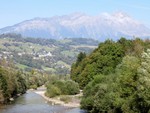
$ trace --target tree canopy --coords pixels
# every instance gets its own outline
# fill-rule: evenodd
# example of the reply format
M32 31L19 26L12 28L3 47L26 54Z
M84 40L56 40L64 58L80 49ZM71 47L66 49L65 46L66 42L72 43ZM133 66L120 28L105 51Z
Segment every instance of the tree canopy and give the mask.
M92 113L149 113L150 111L150 82L150 40L142 40L138 38L133 40L129 40L122 38L116 42L111 40L107 40L104 42L100 43L98 48L94 50L91 54L87 56L81 61L77 65L73 64L71 71L71 78L80 84L80 88L84 89L83 92L83 97L81 101L81 108L85 109Z

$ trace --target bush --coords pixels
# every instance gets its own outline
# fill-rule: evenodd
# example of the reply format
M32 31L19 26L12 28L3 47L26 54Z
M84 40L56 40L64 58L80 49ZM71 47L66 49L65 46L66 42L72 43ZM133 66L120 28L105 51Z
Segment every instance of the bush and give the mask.
M79 87L78 83L75 82L70 80L71 81L66 81L65 83L65 87L64 91L66 92L63 92L67 95L72 95L80 93L79 92Z
M111 101L112 95L109 95L111 91L112 82L110 81L113 79L109 79L109 77L110 75L107 76L103 75L99 75L95 76L93 81L89 82L87 86L84 88L83 95L81 102L81 108L85 109L91 112L92 113L103 113L107 111L110 111L111 110L111 106L112 102ZM108 84L109 82L109 86Z
M30 89L35 89L36 90L37 89L37 85L32 85L31 84Z
M58 80L52 83L47 84L46 88L47 86L47 92L46 93L48 97L54 97L58 95L73 95L79 93L79 87L78 83L75 82L70 80L66 81L62 80Z
M59 88L55 86L50 84L51 85L48 85L46 93L46 96L51 97L49 98L54 97L61 94L61 92Z
M64 96L60 97L60 100L66 103L69 103L70 102L72 98L68 96Z
M65 85L65 81L62 80L58 80L54 82L53 85L54 85L58 88L60 89L61 93L61 94L65 94L63 93L67 91L64 90L66 90Z

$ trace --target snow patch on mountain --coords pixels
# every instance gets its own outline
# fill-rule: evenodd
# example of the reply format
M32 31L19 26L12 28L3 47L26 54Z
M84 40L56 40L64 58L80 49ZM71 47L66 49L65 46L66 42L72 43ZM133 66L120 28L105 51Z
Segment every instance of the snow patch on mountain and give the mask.
M27 37L35 37L48 38L59 39L67 37L71 37L73 38L77 37L88 38L92 38L100 40L105 40L103 39L110 38L117 39L121 37L134 37L132 36L139 37L146 37L150 36L150 29L138 21L126 14L121 12L111 14L107 13L103 13L99 15L94 16L90 16L82 13L74 13L69 15L59 16L55 16L51 18L36 18L22 22L13 26L11 26L4 28L0 29L0 33L19 33Z

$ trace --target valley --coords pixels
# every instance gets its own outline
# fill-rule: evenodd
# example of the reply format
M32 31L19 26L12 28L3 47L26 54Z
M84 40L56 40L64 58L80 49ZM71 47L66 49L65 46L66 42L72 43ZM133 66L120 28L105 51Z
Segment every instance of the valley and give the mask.
M88 0L76 0L72 1L66 0L21 0L0 0L1 7L0 10L1 17L0 22L0 113L150 113L150 14L150 1L145 1L129 0L125 1L109 0L98 0L94 1Z
M76 38L67 38L59 40L50 39L32 38L23 38L21 35L17 34L3 34L1 35L0 36L0 60L5 59L9 61L12 61L18 68L23 70L24 71L29 71L33 69L38 69L39 71L43 71L48 73L51 74L69 74L71 65L76 59L76 55L77 56L79 52L84 52L88 54L89 53L98 46L98 41L92 40L94 39Z

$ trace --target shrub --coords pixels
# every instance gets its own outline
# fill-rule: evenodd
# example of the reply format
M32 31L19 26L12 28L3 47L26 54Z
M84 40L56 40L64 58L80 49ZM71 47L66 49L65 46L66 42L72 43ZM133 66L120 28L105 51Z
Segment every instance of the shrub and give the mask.
M67 95L72 95L80 93L79 92L79 87L78 83L77 83L73 81L69 80L70 81L66 81L65 84L65 92L63 92Z
M52 83L50 83L46 85L47 89L46 95L49 97L54 97L60 95L73 95L79 93L79 87L78 83L75 82L70 80L66 81L62 80L58 80Z
M31 84L30 89L35 89L36 90L37 89L37 85L32 85Z
M65 89L66 91L65 85L65 81L61 80L56 80L58 81L55 81L53 85L60 89L62 95L63 94L64 94L65 91L66 93Z
M54 97L61 94L61 92L59 88L55 86L50 84L51 85L48 85L46 93L46 96L51 97L49 98Z

